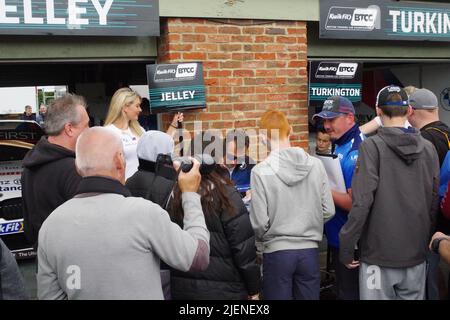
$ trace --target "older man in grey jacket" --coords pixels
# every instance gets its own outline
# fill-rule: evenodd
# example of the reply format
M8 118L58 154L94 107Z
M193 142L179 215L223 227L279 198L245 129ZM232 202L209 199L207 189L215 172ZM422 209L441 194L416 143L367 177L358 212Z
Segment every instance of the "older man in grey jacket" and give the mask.
M124 186L125 176L125 161L120 137L105 128L95 127L88 130L80 136L76 148L76 167L83 178L76 196L56 209L43 224L39 234L38 263L38 299L163 299L160 275L160 259L172 267L184 271L205 270L209 263L209 233L206 227L199 196L196 192L201 180L198 161L189 173L180 173L178 181L182 194L184 214L184 231L177 225L171 222L167 212L156 204L142 198L133 198Z

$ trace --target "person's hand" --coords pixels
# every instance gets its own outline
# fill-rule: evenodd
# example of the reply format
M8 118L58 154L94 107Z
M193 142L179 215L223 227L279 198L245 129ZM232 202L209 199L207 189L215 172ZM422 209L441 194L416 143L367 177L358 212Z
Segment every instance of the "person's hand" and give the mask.
M181 192L197 192L200 185L201 180L201 176L199 170L200 165L199 161L194 158L189 158L193 162L193 166L190 171L186 173L180 170L178 177L178 184ZM178 171L180 164L178 161L174 161L174 168Z
M436 232L432 237L432 238L429 244L429 249L432 250L432 246L431 248L432 242L435 240L433 239L440 238L450 238L450 237L441 232Z
M345 265L346 267L346 268L350 269L354 269L358 267L359 267L360 264L359 261L356 261L354 260L350 263Z
M249 295L247 299L250 300L260 300L260 296L258 292L257 294L253 295Z
M172 120L171 125L172 126L176 128L178 127L178 122L183 122L184 118L183 113L179 112L175 114Z

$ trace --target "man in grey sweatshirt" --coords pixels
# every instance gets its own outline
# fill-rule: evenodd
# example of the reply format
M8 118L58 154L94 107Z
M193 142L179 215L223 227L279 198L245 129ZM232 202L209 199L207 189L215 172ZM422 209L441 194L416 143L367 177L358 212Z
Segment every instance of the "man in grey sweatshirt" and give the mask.
M182 201L184 212L184 231L177 225L171 222L168 213L156 204L142 198L133 198L124 186L125 178L125 161L120 137L105 128L95 127L85 131L79 138L76 148L76 167L83 178L76 196L56 209L43 224L39 234L38 261L38 299L163 299L160 274L160 259L172 267L184 271L205 270L209 263L209 233L206 227L199 196L196 192L200 182L199 163L194 161L194 165L189 173L180 173L178 180L179 186L182 191Z
M318 254L318 245L322 239L324 223L334 216L335 210L326 172L320 160L310 156L301 148L291 147L289 137L291 129L285 116L281 111L272 110L266 112L261 119L260 129L268 130L266 136L271 152L268 158L254 167L251 176L252 199L250 217L257 241L262 242L264 247L263 264L263 299L319 299L320 287L320 274Z
M432 144L423 138L416 129L402 127L409 112L408 97L402 88L395 86L388 86L380 91L377 100L377 114L381 117L384 127L379 129L377 135L370 137L360 145L359 156L352 183L353 187L353 205L347 222L340 231L340 261L349 268L359 267L359 277L360 299L365 300L387 300L408 299L423 300L425 293L426 260L428 245L439 208L439 163L437 154ZM358 245L360 253L359 262L354 256L355 245Z

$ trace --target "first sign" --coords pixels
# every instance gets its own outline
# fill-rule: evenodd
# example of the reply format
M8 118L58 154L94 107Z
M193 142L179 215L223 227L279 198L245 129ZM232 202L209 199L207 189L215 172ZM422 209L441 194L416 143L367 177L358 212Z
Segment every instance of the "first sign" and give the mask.
M0 0L0 34L34 34L57 35L80 35L143 36L159 36L159 9L157 0L19 0Z

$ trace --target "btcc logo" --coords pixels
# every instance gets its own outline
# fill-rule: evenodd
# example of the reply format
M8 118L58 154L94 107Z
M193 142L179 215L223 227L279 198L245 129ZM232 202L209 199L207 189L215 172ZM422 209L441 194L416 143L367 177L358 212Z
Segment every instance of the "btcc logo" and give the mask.
M353 13L352 21L351 22L351 26L366 27L373 29L375 26L375 24L377 16L377 10L368 8L366 9L356 8Z
M325 30L348 31L371 31L375 29L381 29L381 11L378 5L371 5L366 8L346 7L340 7L334 6L330 7L325 25Z
M336 73L337 76L343 76L354 77L355 74L357 69L358 65L357 63L340 63L338 67L338 69Z
M315 77L321 79L319 78L338 79L349 79L354 78L358 68L358 63L330 62L321 62L318 67L316 73Z
M190 78L195 77L197 68L197 64L193 63L190 63L186 64L179 64L177 67L175 77L178 78Z

